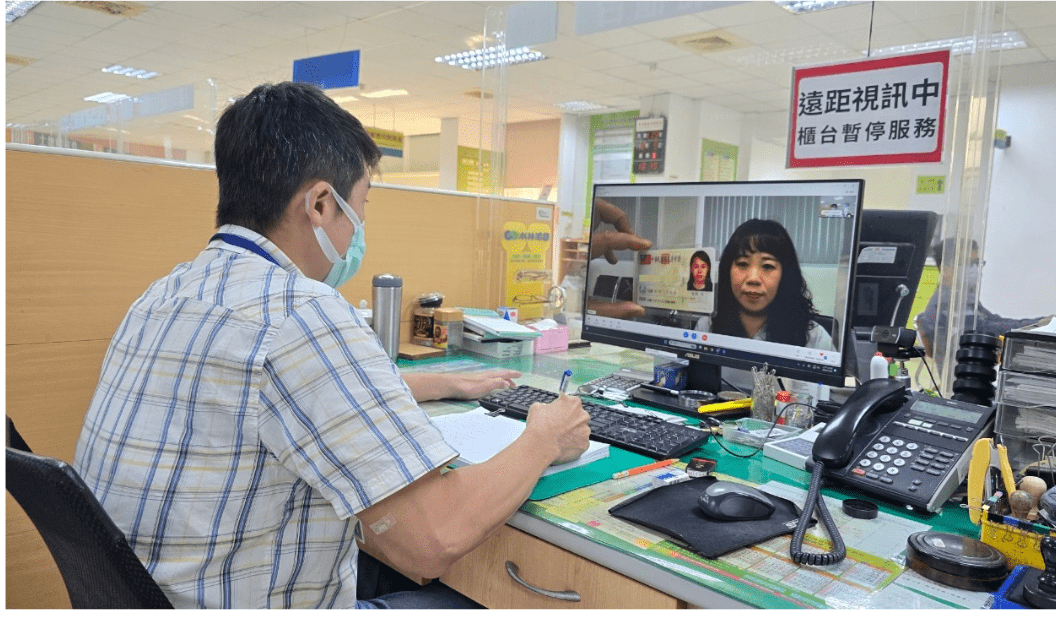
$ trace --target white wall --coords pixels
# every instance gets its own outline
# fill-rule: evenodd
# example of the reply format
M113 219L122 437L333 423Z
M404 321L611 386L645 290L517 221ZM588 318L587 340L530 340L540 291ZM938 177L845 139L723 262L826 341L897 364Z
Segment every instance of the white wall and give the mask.
M995 152L985 241L984 258L987 262L983 272L980 300L986 308L1007 317L1031 317L1056 313L1056 272L1053 247L1056 242L1056 78L1056 63L1037 63L1002 68L997 127L1012 135L1012 147Z

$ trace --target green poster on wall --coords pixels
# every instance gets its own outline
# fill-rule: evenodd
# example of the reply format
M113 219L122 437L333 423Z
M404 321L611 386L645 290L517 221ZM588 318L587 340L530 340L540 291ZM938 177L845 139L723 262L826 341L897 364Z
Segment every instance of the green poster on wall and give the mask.
M597 183L626 183L634 181L632 170L632 159L634 151L635 123L640 114L638 109L624 112L590 115L589 138L589 153L587 165L587 189L586 193L588 201L586 211L589 215L584 218L584 230L589 229L591 206L589 202L593 193L593 185Z
M700 181L735 181L737 177L737 167L739 147L734 145L707 139L702 139Z
M457 190L465 192L481 194L491 194L493 188L492 163L493 152L470 147L458 146L457 152L458 162L456 185Z

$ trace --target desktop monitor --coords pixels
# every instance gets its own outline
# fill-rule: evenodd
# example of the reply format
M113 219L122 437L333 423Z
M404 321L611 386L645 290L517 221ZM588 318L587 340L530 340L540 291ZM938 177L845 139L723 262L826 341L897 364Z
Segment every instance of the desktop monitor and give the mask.
M778 181L665 183L661 184L595 184L585 300L582 337L587 340L646 351L658 356L689 360L686 390L722 391L720 368L748 369L766 364L781 376L842 387L849 359L845 346L852 309L853 282L864 180L790 180ZM614 207L623 212L636 234L653 243L649 250L614 250L615 264L602 256L614 229L603 221L616 218L600 210ZM631 282L631 298L622 300L612 289L622 278ZM757 251L738 252L735 232L751 231L746 244ZM729 242L732 252L723 255Z

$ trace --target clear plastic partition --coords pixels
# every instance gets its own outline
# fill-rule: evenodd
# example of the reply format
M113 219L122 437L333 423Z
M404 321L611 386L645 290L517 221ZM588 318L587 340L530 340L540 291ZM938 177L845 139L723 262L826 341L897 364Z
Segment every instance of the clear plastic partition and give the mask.
M57 117L25 123L7 123L7 143L36 145L212 165L213 138L216 122L225 102L218 101L217 85L213 79L206 78L191 83L153 90L147 82L128 92L133 94L103 93L94 101L85 101L83 107Z

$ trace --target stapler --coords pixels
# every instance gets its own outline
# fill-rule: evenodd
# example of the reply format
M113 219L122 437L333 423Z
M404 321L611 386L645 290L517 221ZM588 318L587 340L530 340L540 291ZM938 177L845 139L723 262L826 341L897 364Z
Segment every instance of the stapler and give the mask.
M988 486L988 481L991 469L997 467L1002 486L1007 499L1016 489L1014 477L1008 457L1006 445L995 444L993 438L981 438L974 444L968 472L968 498L969 516L972 523L977 525L981 524L983 502L992 494L994 487Z

